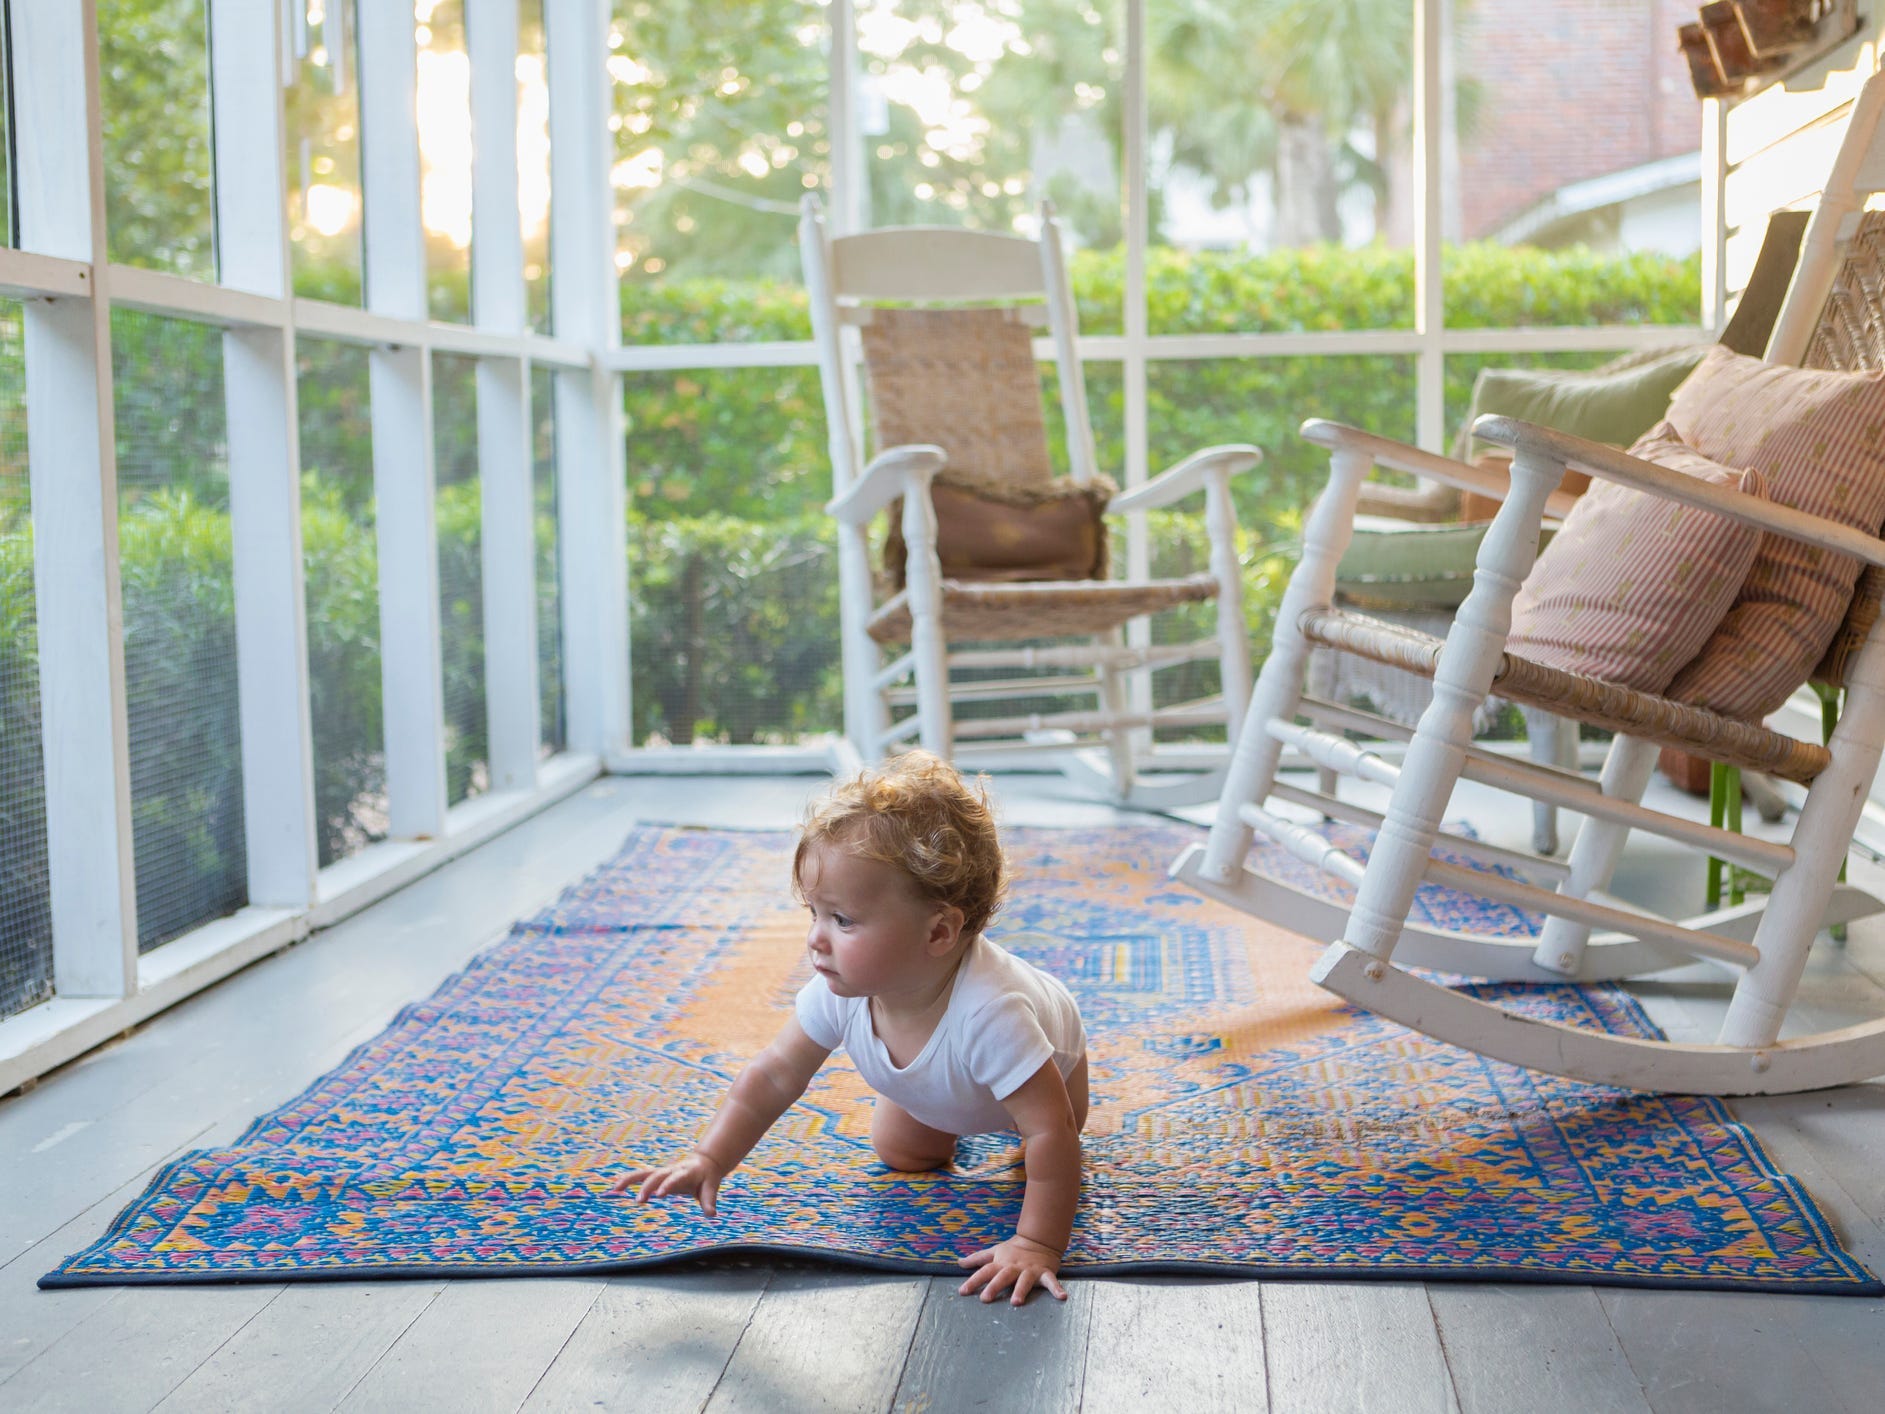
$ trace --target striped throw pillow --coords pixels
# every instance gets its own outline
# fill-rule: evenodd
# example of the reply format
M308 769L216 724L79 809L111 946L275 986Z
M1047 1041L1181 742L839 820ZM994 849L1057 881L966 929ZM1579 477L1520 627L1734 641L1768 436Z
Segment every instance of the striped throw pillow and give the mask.
M1582 496L1514 599L1510 650L1530 661L1647 692L1661 692L1709 639L1728 611L1756 555L1762 535L1757 528L1598 478ZM1631 454L1700 479L1758 495L1763 490L1759 474L1721 465L1683 445L1663 423L1636 441Z
M1773 502L1798 508L1874 535L1885 525L1885 373L1845 373L1772 365L1716 347L1673 396L1668 420L1683 441L1714 460L1759 470ZM1765 535L1736 601L1702 650L1670 683L1667 695L1741 719L1757 720L1780 706L1817 665L1846 613L1862 565L1854 558L1822 551L1771 533Z

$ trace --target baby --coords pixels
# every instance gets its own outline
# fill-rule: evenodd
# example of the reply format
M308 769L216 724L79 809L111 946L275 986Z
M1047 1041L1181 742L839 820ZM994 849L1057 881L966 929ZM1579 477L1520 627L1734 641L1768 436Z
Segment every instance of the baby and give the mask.
M960 1135L1017 1129L1025 1140L1026 1193L1014 1236L958 1260L975 1270L958 1290L990 1302L1008 1289L1019 1306L1037 1285L1066 1300L1057 1274L1070 1235L1081 1183L1080 1133L1089 1107L1085 1033L1075 1002L1063 984L982 936L1004 890L1004 862L985 788L971 789L952 767L923 752L911 752L837 787L810 807L794 859L794 891L810 911L806 951L816 975L796 996L795 1013L734 1082L697 1148L668 1165L631 1170L608 1191L620 1194L639 1184L637 1200L692 1193L711 1217L719 1185L806 1088L829 1054L842 1045L877 1096L871 1136L877 1156L894 1170L927 1172L950 1162Z

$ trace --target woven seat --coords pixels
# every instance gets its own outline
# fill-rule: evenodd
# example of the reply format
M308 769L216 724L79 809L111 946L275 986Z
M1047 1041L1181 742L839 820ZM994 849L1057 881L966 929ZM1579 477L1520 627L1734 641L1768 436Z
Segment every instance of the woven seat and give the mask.
M941 582L942 629L950 639L996 641L1101 633L1118 628L1135 618L1215 598L1220 586L1207 574L1178 579L1122 584L1099 582L1055 583L963 583L946 579ZM909 642L912 624L907 593L899 593L881 605L869 621L869 635L880 644Z
M1502 653L1492 681L1497 695L1509 701L1548 708L1585 724L1646 739L1660 746L1673 746L1729 765L1771 773L1805 785L1827 767L1831 757L1825 747L1697 707L1593 678L1537 664L1509 651ZM1299 618L1301 630L1310 641L1433 679L1437 670L1444 639L1340 609L1310 609Z
M1118 803L1160 808L1215 798L1229 750L1212 732L1228 734L1247 700L1250 668L1230 481L1262 460L1254 446L1208 447L1123 496L1098 471L1075 335L1075 313L1056 221L1044 206L1039 240L952 228L903 227L830 238L815 199L807 198L800 236L831 439L841 582L846 736L865 760L913 743L948 759L961 739L974 742L975 762L1043 756ZM1209 571L1175 578L1115 574L1106 520L1201 501ZM1068 474L1057 479L1046 427L1034 332L1044 324L1052 337ZM871 563L868 526L887 516L882 564ZM955 704L973 702L973 722L957 720ZM1206 604L1201 631L1186 611ZM884 647L905 644L908 650L885 662ZM1129 643L1125 630L1141 625L1147 636Z

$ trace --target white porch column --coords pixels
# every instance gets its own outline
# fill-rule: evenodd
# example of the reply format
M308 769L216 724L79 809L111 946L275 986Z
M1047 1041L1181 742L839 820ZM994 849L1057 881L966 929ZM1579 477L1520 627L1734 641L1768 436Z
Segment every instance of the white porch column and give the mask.
M477 367L477 407L481 502L482 589L489 768L493 790L517 790L534 788L540 731L530 439L526 365L520 357L482 357ZM468 0L466 17L474 136L472 310L478 328L521 335L527 319L518 190L516 69L518 25L517 0Z
M430 365L424 348L376 347L370 355L370 391L380 599L384 735L391 836L404 838L437 837L443 833L446 800ZM358 7L366 297L370 312L420 322L427 318L425 251L420 216L420 188L415 99L417 51L412 10L404 3L373 3Z
M303 554L300 526L296 388L292 334L278 327L226 331L223 352L237 639L237 664L249 897L255 905L301 908L313 903L317 865ZM279 80L279 6L224 3L210 5L219 278L224 285L281 300L289 297L289 257L283 207L282 96Z
M630 723L624 443L618 379L597 361L588 371L557 371L555 412L559 453L559 535L564 554L564 637L570 744L577 751L606 753L627 747ZM609 11L605 0L545 0L553 189L556 206L552 229L552 315L556 335L602 354L620 344L619 294L613 259L609 78L606 68Z
M25 302L24 347L28 452L32 509L55 990L67 997L120 997L136 989L137 939L120 587L117 501L99 77L95 3L19 5L11 18L11 81L21 250L89 263L90 296Z

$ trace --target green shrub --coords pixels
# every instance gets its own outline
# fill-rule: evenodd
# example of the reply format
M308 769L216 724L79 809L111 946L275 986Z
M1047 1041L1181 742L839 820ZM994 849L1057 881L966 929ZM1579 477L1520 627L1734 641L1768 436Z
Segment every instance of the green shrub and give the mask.
M836 729L841 719L835 532L827 516L802 514L761 523L724 515L653 521L630 513L629 534L635 733L637 741L654 736L679 744L705 738L742 743L789 740L805 732Z
M814 512L830 493L825 421L816 368L694 369L624 375L629 487L639 513L652 521L727 513L758 521ZM1240 515L1264 524L1303 507L1322 483L1324 458L1296 434L1302 418L1323 415L1404 439L1415 431L1416 360L1404 354L1155 360L1148 375L1149 461L1157 470L1212 442L1251 441L1265 449L1265 466L1237 490ZM1160 335L1412 329L1415 291L1412 254L1400 250L1314 248L1270 253L1153 251L1147 269L1148 328ZM1447 318L1460 327L1693 324L1699 308L1699 262L1649 255L1601 256L1579 248L1561 252L1471 244L1447 249ZM786 282L703 280L623 288L625 338L631 343L676 344L810 339L809 317L802 289ZM1070 267L1083 329L1117 329L1125 286L1121 254L1077 252ZM1117 364L1092 359L1085 368L1102 469L1117 471L1123 461L1124 393ZM1516 361L1511 354L1449 357L1444 390L1450 419L1462 417L1479 367ZM1057 416L1046 420L1057 463L1064 465L1064 435ZM1573 365L1601 360L1601 352L1550 360Z
M146 493L124 508L120 518L120 571L139 943L145 949L246 903L247 889L230 522L226 512L203 504L187 490L169 489Z
M51 931L40 708L31 524L22 501L0 505L0 837L7 846L0 851L0 1006L1 1017L44 999L51 992Z

